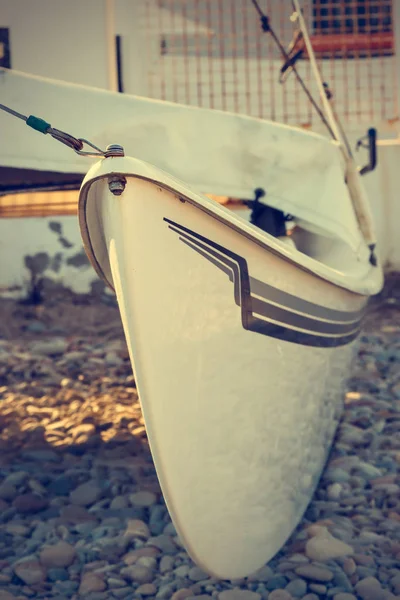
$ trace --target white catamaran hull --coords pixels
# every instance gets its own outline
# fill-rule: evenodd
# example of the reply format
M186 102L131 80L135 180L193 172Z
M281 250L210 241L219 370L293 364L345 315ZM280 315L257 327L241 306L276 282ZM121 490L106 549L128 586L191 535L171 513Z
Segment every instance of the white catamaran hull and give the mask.
M119 197L111 193L102 167L86 177L81 194L80 219L84 243L96 270L115 287L137 383L152 453L166 503L179 535L193 560L219 578L237 578L249 574L272 558L295 528L310 500L324 464L341 413L343 384L347 377L366 297L324 280L275 252L272 243L269 249L219 217L222 209L208 210L205 198L203 208L195 205L178 184L172 189L171 179L159 183L145 170L127 178L125 190ZM126 173L126 159L110 159Z

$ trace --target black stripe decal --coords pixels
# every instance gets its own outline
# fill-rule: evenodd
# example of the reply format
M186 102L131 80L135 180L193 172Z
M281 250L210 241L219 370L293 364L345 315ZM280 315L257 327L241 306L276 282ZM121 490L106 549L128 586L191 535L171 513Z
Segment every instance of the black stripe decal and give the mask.
M226 265L210 255L205 251L202 250L183 236L179 238L185 244L204 257L227 275L232 282L234 281L233 268L228 267Z
M358 336L364 311L352 312L338 311L314 304L277 289L249 276L247 263L244 258L191 230L165 218L171 230L178 234L181 241L219 268L233 280L235 301L241 308L242 325L244 329L293 343L318 347L333 347L347 344ZM263 300L251 296L251 291L258 296L262 296Z
M347 335L342 335L337 337L329 336L331 337L324 336L312 335L308 333L294 330L284 326L271 323L254 318L249 326L249 330L260 334L272 337L285 341L312 347L334 347L346 345L354 340L359 334L359 328Z
M256 298L252 297L252 312L256 315L268 318L272 320L286 323L297 328L327 334L343 334L351 332L356 328L359 321L354 321L346 323L335 322L335 323L317 320L313 318L313 315L306 316L288 311L283 308Z
M206 254L210 254L219 259L232 269L234 274L234 292L235 302L237 305L242 307L242 318L248 318L243 316L243 307L246 306L246 300L243 293L246 288L248 291L248 295L250 295L250 287L246 261L241 257L225 249L217 244L212 243L212 248L207 244L208 240L197 234L193 237L206 241L206 244L194 240L192 236L185 235L186 232L191 232L182 226L178 225L179 229L170 226L169 228L180 235L180 239L184 238L191 242L192 246L195 245L204 250Z
M311 303L286 292L277 289L265 283L254 278L250 277L250 282L251 292L256 295L273 302L280 304L284 304L286 307L302 313L308 314L312 312L314 318L329 321L335 321L344 323L359 320L364 316L365 310L350 312L341 311L319 306Z

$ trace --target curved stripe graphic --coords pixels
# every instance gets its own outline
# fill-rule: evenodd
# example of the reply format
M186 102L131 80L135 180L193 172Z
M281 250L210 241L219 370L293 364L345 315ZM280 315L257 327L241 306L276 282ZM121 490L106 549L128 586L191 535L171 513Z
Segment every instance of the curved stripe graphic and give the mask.
M250 277L246 260L233 252L195 232L164 217L169 229L177 234L183 243L213 264L228 276L233 283L235 303L240 307L243 329L297 344L319 347L333 347L348 344L358 336L365 311L344 311L336 310L312 303L280 290L254 278Z

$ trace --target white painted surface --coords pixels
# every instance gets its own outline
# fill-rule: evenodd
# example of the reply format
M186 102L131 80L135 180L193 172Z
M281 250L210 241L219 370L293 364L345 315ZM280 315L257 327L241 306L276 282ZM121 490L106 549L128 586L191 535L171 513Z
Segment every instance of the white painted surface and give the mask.
M298 223L303 230L296 235L295 242L300 244L310 238L309 231L317 230L313 245L309 244L307 249L296 249L294 244L288 245L244 220L235 212L196 192L191 185L180 181L161 170L142 161L128 157L106 158L92 167L83 182L79 202L79 218L85 245L93 261L108 284L114 287L103 232L107 224L97 217L96 207L104 194L102 190L108 188L107 181L110 174L119 173L125 177L126 187L121 196L115 196L115 205L134 205L137 201L137 180L153 181L155 187L174 191L175 196L186 199L186 203L196 206L198 213L207 213L227 227L240 232L255 244L261 246L268 253L276 254L291 263L336 285L359 294L370 295L380 292L382 282L381 270L370 265L367 241L359 237L358 244L354 247L345 242L340 230L326 232L329 224L329 204L336 203L336 196L340 196L342 204L337 204L339 213L336 223L339 223L342 209L345 215L352 214L351 200L340 177L340 171L331 183L325 169L324 183L331 193L330 202L319 205L320 213L310 213L310 221L306 223L299 219ZM315 178L306 195L311 197L316 205L324 192L318 186L318 179ZM154 219L163 220L166 210L160 197L157 208L153 213ZM128 220L120 229L121 239L128 239L128 230L135 227L132 221ZM293 161L291 167L298 172L298 186L301 187L301 173L305 168L303 164ZM319 223L325 207L328 215L325 227L321 228ZM284 137L289 155L292 155L291 138ZM280 128L276 126L275 137L276 146L279 147ZM302 140L305 147L315 139L313 135L309 141ZM328 154L329 160L333 163L335 159L335 153ZM278 171L280 167L277 155L274 162ZM338 158L340 157L339 149L333 146ZM130 254L127 250L126 259L130 263ZM344 188L336 187L339 181ZM348 213L344 212L347 203Z
M18 297L26 295L30 274L25 265L25 257L34 255L40 252L46 252L51 260L59 253L63 254L60 271L56 272L49 268L42 274L79 293L85 293L90 291L90 284L98 278L89 263L81 267L76 267L68 264L68 259L82 252L83 248L76 216L65 216L63 217L14 219L0 219L0 254L1 258L0 275L0 293L7 293L9 288L17 286L23 289L13 291L13 295ZM63 237L73 246L66 248L60 243L58 234L49 229L49 222L56 222L61 225Z
M237 578L247 575L270 560L289 536L301 517L311 497L325 460L341 409L342 385L348 374L352 345L333 348L306 347L244 329L241 319L241 308L235 303L233 281L217 267L182 242L163 220L165 216L246 258L250 277L291 294L322 306L349 311L360 310L366 298L330 284L289 264L188 202L182 204L177 196L146 181L131 179L127 198L112 196L102 181L95 185L98 190L93 209L105 224L105 244L109 251L112 276L116 289L125 333L132 360L153 457L166 502L179 535L192 557L203 568L219 578Z
M0 26L10 28L10 40L12 68L34 74L56 79L103 88L108 88L107 69L107 46L105 38L105 0L69 0L65 2L61 0L0 0Z

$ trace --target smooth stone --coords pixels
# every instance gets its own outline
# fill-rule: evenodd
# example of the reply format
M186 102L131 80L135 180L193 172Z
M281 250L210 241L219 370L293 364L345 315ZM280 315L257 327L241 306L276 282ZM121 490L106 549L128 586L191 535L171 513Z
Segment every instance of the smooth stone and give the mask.
M96 514L100 519L109 518L115 517L121 519L127 519L129 518L142 520L145 517L144 512L145 509L136 507L127 507L129 508L115 509L105 508L97 510Z
M247 590L241 590L236 588L229 590L224 590L218 594L218 600L262 600L261 595L255 592Z
M272 591L276 589L284 589L288 583L288 579L282 575L275 575L269 579L266 583L266 588L268 591Z
M129 499L132 505L136 507L150 507L157 503L157 496L153 492L147 491L140 491L129 495Z
M197 583L196 583L192 585L191 584L190 588L192 592L192 598L194 594L194 596L197 597L202 595L206 595L207 596L209 592L214 592L215 597L217 595L214 587L215 586L210 584L204 585ZM217 580L213 579L214 584L216 584Z
M290 581L288 585L286 586L285 590L294 597L297 598L301 598L306 594L307 590L307 583L302 579L295 579L291 581Z
M42 541L49 537L48 536L52 534L54 530L54 528L51 524L44 522L40 521L32 532L31 534L31 538L35 540Z
M47 575L49 580L54 581L67 581L69 578L69 574L67 570L62 568L50 568L48 571Z
M140 556L135 564L140 565L148 568L149 569L155 569L157 565L157 561L154 557L150 556Z
M383 491L388 495L397 495L399 492L400 487L396 484L379 484L374 487L374 492L378 492Z
M26 479L31 475L25 471L16 471L18 472L11 473L7 476L3 482L3 484L5 483L13 485L17 487L18 487L24 483Z
M162 522L165 526L165 518L168 514L165 506L158 504L157 504L150 507L150 518L149 520L150 524L156 523L157 522Z
M321 595L325 595L327 591L327 586L326 586L322 584L311 583L309 586L309 587L312 592L316 592L316 594Z
M124 532L124 536L135 538L136 537L147 539L150 537L150 533L149 529L147 525L144 521L136 519L128 519L126 531Z
M134 565L122 568L120 574L127 579L131 581L135 581L139 583L147 583L152 582L154 578L154 574L152 570L145 566L141 565L134 564Z
M84 595L94 592L103 592L107 587L104 579L97 574L90 571L83 574L81 580L79 587L79 594Z
M116 588L116 589L127 586L126 585L126 581L124 579L113 577L111 577L107 579L107 583L109 588Z
M361 461L360 461L356 469L356 471L360 474L365 478L369 480L371 479L375 479L382 476L383 475L382 471L373 465L369 463Z
M46 574L45 570L40 563L36 560L32 558L27 558L15 564L13 568L15 573L25 584L29 585L41 583L46 580Z
M108 366L118 366L123 363L123 360L114 352L108 352L105 357L105 361Z
M354 589L348 578L346 574L342 571L337 570L334 574L334 583L336 587L340 587L344 592L350 592Z
M52 450L46 449L33 449L31 450L26 450L21 453L23 458L33 461L42 463L43 462L49 462L56 463L61 462L61 458L59 454L58 454Z
M331 500L337 500L341 497L343 489L343 487L340 483L336 482L329 485L327 489L327 497Z
M376 544L384 543L387 539L385 537L381 535L371 531L362 531L359 536L357 542L358 540L358 543L363 545Z
M156 586L154 584L150 583L146 583L141 585L135 590L135 594L137 594L145 597L150 596L154 596L155 593L156 595L157 590Z
M31 344L30 350L32 354L37 354L47 356L51 356L63 354L67 350L68 344L66 340L62 338L55 338L51 340L42 340L36 341Z
M374 577L376 573L376 567L370 567L358 566L356 572L360 579L365 579L370 577Z
M110 504L110 509L119 509L128 508L129 506L129 502L127 497L122 495L120 495L114 497Z
M164 584L160 586L158 591L156 595L156 598L162 600L170 600L170 599L176 588L176 586L175 582Z
M316 594L310 593L304 596L302 600L320 600L318 596Z
M273 570L267 565L262 567L253 573L248 576L248 581L253 582L266 582L271 579L274 575L274 574Z
M0 590L0 600L17 600L17 597L10 592L9 592L5 590Z
M74 479L70 477L63 475L53 480L47 487L49 493L53 494L57 496L67 496L76 487L76 483Z
M132 595L132 587L130 586L126 586L120 588L114 589L113 588L112 593L115 598L119 598L123 599L127 597Z
M400 572L392 578L390 579L390 583L392 587L395 594L400 595Z
M40 554L40 561L42 565L48 568L60 568L69 567L74 562L76 555L76 551L74 547L65 541L61 541L52 546L45 547Z
M333 596L333 600L357 600L356 596L350 593L346 593L343 592L336 594Z
M357 566L353 558L346 558L343 563L343 570L346 575L349 576L353 575L356 571Z
M4 531L9 534L14 536L18 536L25 537L29 534L30 530L30 528L25 525L24 525L17 523L10 522L4 527Z
M380 582L374 577L368 577L361 580L354 586L358 596L363 600L384 600L385 596L385 592L382 588Z
M313 565L303 565L295 569L296 574L301 576L301 577L315 581L324 582L330 582L333 578L333 573L328 569L320 567Z
M96 481L90 480L78 486L77 488L70 492L70 500L72 504L85 507L95 503L102 497L103 491L99 486Z
M14 499L18 493L16 486L6 481L2 481L4 482L0 485L0 497L1 499L6 501L10 501L14 500Z
M172 536L172 537L177 536L177 533L175 528L172 522L170 522L164 527L162 533Z
M101 543L103 539L103 538L107 538L107 541L112 538L115 538L118 532L117 531L114 527L109 527L102 525L101 525L92 530L92 539Z
M61 519L71 524L78 525L90 522L95 522L97 521L96 517L88 512L87 509L82 506L74 505L66 505L60 510Z
M50 507L41 511L40 512L40 517L44 520L48 520L57 518L60 514L60 508L56 506L50 506Z
M31 321L30 323L26 325L26 331L28 331L32 333L44 333L47 329L46 325L43 323L39 321Z
M272 591L271 591L268 597L268 600L292 600L293 596L285 589L285 590L281 589L277 589Z
M47 499L36 494L31 493L27 493L18 496L14 499L13 506L19 513L26 514L32 514L40 511L45 509L50 505Z
M161 574L164 574L172 570L174 566L175 560L176 559L172 556L168 555L162 557L160 561L159 568Z
M357 565L366 566L371 566L375 565L375 561L373 557L368 555L355 553L353 556L354 560Z
M185 600L190 597L193 596L193 592L191 589L187 588L182 588L173 593L171 600Z
M123 556L123 562L129 566L134 564L138 562L141 557L150 557L154 558L158 556L160 552L156 547L148 546L144 546L146 547L141 547L136 549L129 552Z
M334 468L330 467L325 473L323 477L326 481L334 483L342 483L347 482L350 478L350 474L345 470L339 467Z
M92 592L86 595L85 600L109 600L109 593L106 591L102 592Z
M306 556L312 560L322 561L321 562L344 556L352 555L354 552L353 548L344 542L335 538L329 534L323 534L315 536L307 541L305 550Z
M69 595L66 597L71 598L78 589L79 585L80 584L76 581L58 581L56 582L55 583L54 588L56 591Z
M164 533L167 533L163 530L165 529L164 524L161 520L157 522L149 523L149 528L152 536L158 536Z
M288 560L293 563L300 564L308 563L309 561L309 559L302 554L296 553L288 557Z
M156 537L153 537L148 540L148 545L154 546L166 554L176 555L178 551L178 548L171 537L167 535L163 534Z
M189 572L190 568L190 566L185 564L178 567L174 570L174 575L178 577L183 578L187 576Z
M211 577L200 568L198 567L193 567L189 570L188 575L189 579L194 582L203 581L210 578Z

